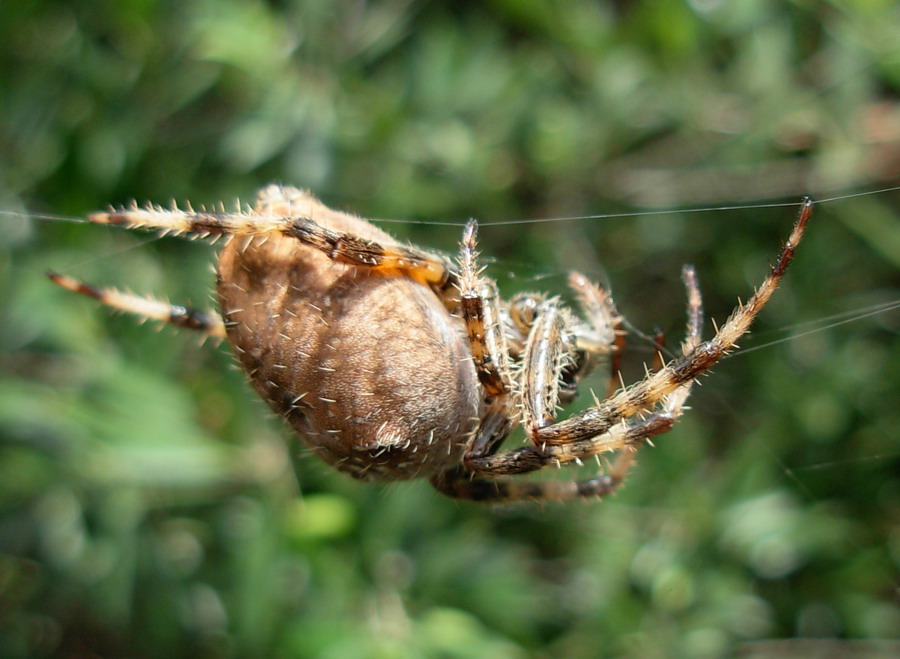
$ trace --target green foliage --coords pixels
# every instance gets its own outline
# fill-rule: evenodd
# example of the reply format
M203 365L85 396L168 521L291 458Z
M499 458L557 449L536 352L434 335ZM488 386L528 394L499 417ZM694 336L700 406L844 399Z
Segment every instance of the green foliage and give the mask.
M330 204L369 216L451 222L480 217L482 248L506 293L537 287L563 293L566 269L577 268L612 286L620 309L645 333L660 324L674 347L683 326L680 263L697 264L709 314L720 320L761 278L796 210L783 208L488 226L502 220L797 199L807 192L821 198L896 184L900 159L900 15L894 2L713 1L620 3L492 0L478 3L194 0L190 2L11 0L0 7L0 202L4 235L0 255L0 656L253 656L326 657L727 656L736 651L773 653L778 639L816 639L813 647L890 653L889 646L841 644L897 638L900 515L897 311L806 334L876 304L897 301L900 250L896 192L821 204L793 268L745 347L782 342L724 361L692 400L693 409L672 433L643 451L623 493L608 502L492 509L443 499L423 482L378 486L355 483L312 460L254 397L223 348L197 345L196 337L137 326L50 285L42 275L48 267L88 280L203 305L212 286L210 246L39 218L42 213L71 216L129 200L228 202L274 180L310 188ZM393 223L387 229L416 242L453 253L460 227ZM648 344L633 338L626 375L638 378Z

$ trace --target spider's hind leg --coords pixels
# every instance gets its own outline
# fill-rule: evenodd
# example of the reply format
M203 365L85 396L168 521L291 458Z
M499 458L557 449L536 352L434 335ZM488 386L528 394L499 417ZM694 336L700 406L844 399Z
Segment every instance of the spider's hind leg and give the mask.
M262 191L256 209L238 210L232 213L225 212L223 207L216 211L157 207L140 208L135 204L130 207L92 213L88 216L89 222L152 230L193 237L224 236L252 237L279 234L295 239L328 255L334 261L388 273L399 273L423 284L443 289L454 277L448 260L420 249L388 242L382 243L345 232L329 229L316 222L316 217L336 213L308 194L295 189L271 186Z
M222 340L226 336L224 323L218 314L208 311L201 311L153 299L121 292L113 288L96 288L73 278L48 271L48 277L55 283L65 289L88 296L114 309L132 314L147 320L154 320L180 327L194 330Z

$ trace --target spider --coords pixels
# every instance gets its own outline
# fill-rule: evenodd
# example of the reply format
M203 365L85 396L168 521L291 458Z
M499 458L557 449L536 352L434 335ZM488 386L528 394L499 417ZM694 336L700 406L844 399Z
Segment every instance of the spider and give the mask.
M226 339L254 388L322 460L359 479L381 481L428 478L435 488L449 497L481 501L552 500L599 497L613 493L623 481L639 445L671 428L682 413L693 382L733 348L773 293L790 262L812 212L812 201L805 199L792 232L770 272L748 302L740 303L710 341L701 341L702 304L694 270L686 266L682 272L687 294L687 331L680 355L629 386L611 386L606 398L564 420L557 420L557 409L575 399L580 381L601 361L610 361L615 382L623 322L607 292L576 272L568 277L580 314L555 297L533 292L504 300L478 264L475 220L465 226L457 261L398 242L366 220L327 208L309 193L275 184L260 191L254 208L234 212L132 206L89 215L90 222L202 237L229 237L219 254L217 274L218 313L200 311L93 286L50 272L53 281L114 308ZM609 468L584 481L532 481L507 478L609 453L618 452ZM527 445L500 452L501 445L516 425L524 427Z

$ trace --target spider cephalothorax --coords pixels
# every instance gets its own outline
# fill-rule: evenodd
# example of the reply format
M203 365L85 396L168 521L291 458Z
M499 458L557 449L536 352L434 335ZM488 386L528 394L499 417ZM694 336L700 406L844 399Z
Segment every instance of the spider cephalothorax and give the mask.
M366 220L327 208L309 194L290 187L271 186L261 191L254 209L235 213L135 207L90 215L91 222L196 235L225 235L232 238L221 250L218 267L219 315L88 286L62 275L50 275L59 285L90 295L115 308L226 338L255 389L304 439L323 460L358 478L376 480L428 479L448 496L481 500L560 499L606 495L620 484L640 443L671 428L680 415L694 380L732 349L775 290L804 231L813 204L805 200L792 233L767 277L747 303L739 305L710 341L701 342L702 309L694 271L687 266L682 273L688 295L688 329L681 356L576 415L557 421L557 408L575 398L578 382L599 360L615 352L622 322L607 293L576 272L569 277L580 314L555 297L526 293L505 301L477 264L475 221L466 224L457 263L418 248L401 245ZM584 481L520 481L503 477L586 459L612 450L620 453L609 472ZM528 445L500 453L501 445L515 425L523 425Z

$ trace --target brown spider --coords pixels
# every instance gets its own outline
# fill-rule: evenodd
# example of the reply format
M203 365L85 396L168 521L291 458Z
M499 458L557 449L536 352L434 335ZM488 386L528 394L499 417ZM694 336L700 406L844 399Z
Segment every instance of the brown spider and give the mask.
M556 297L525 293L505 302L477 264L475 220L465 226L458 263L417 248L402 245L365 220L326 207L305 191L272 185L261 191L254 209L235 213L134 207L89 215L90 222L197 236L230 236L219 256L217 290L221 314L206 313L88 285L51 272L54 282L121 310L227 339L255 389L305 440L322 459L359 479L387 481L426 477L447 496L484 501L596 497L611 493L621 484L638 445L671 428L681 414L693 382L735 346L775 290L803 234L813 206L805 199L792 233L767 277L746 304L740 304L711 340L701 343L702 308L695 274L689 266L682 272L688 295L687 335L679 356L631 386L611 390L607 398L561 422L556 419L557 408L574 400L579 382L601 358L612 358L614 374L621 321L608 294L576 272L568 278L584 317L580 318ZM609 472L587 480L526 482L500 478L585 459L610 451L620 451ZM529 444L503 453L497 450L516 425L523 425Z

